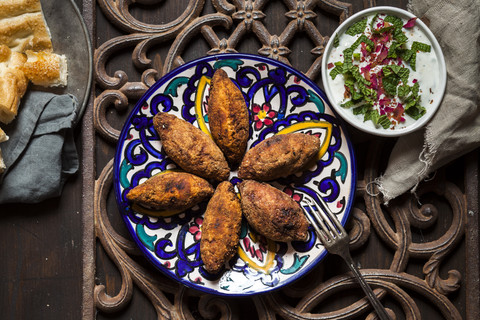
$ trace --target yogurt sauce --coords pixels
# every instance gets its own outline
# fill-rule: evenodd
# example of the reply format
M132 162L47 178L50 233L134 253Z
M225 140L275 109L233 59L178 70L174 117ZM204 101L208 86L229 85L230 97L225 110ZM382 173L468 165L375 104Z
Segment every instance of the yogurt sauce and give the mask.
M400 65L409 69L408 85L411 85L417 81L419 85L420 105L425 108L427 114L429 111L429 105L433 103L436 90L440 90L440 69L438 60L434 49L429 52L421 52L417 51L416 60L416 72L412 69L409 63L404 62ZM340 44L336 47L332 46L327 63L330 69L335 62L343 62L344 58L343 51L351 46L362 34L351 36L345 33L338 35ZM343 103L350 99L345 98L345 77L341 74L332 79L331 75L327 76L334 99L334 103L339 104ZM411 28L402 28L403 33L407 36L408 39L405 45L407 49L410 49L414 41L420 42L429 45L433 48L431 42L421 29L416 25ZM371 121L364 122L364 125L379 130L384 130L401 129L413 124L416 120L406 114L403 114L401 122L395 122L387 129L377 125L377 126ZM375 15L368 16L367 25L364 34L368 36L371 34L370 24ZM351 114L360 121L364 120L364 114L355 115ZM361 69L369 63L361 62L358 64ZM354 50L354 54L360 54L360 46ZM381 13L378 18L383 19L386 15ZM384 98L384 95L377 97L377 100ZM402 19L404 26L408 20Z

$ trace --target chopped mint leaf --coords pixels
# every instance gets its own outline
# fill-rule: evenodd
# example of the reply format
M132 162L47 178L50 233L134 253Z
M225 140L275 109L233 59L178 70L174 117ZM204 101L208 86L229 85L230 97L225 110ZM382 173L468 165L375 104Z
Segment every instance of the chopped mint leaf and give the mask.
M417 82L413 85L412 89L412 93L414 96L418 96L419 92L419 83Z
M420 105L416 103L415 107L412 107L405 110L406 114L407 114L414 119L417 120L423 116L426 112L426 109Z
M364 96L366 102L372 102L377 99L377 92L373 89L368 88L365 86L361 84L358 84L358 86L361 92Z
M353 87L355 84L355 80L351 75L351 73L346 73L345 76L345 85L349 87Z
M388 129L391 125L391 124L390 120L387 115L383 115L379 117L377 121L377 124L381 126L385 129Z
M431 51L431 46L427 44L415 41L412 44L412 45L411 49L416 51L429 52Z
M369 120L373 122L376 126L378 122L378 120L380 116L377 110L373 109L369 109L364 115L364 122L369 121Z
M393 33L393 39L402 44L405 44L407 42L408 38L403 32L400 28L399 29L395 29Z
M404 101L406 102L405 107L405 111L406 111L411 108L415 108L415 106L419 104L420 97L418 96L411 95Z
M398 65L391 65L384 67L384 72L385 72L385 68L388 68L394 73L405 83L409 82L408 81L409 73L409 69L406 68Z
M370 23L370 28L371 30L375 29L374 26L375 23L379 15L379 13L376 13L374 17L372 19Z
M412 70L416 71L416 53L417 55L416 51L413 51L412 49L412 53L409 61L410 65L410 66L412 69Z
M371 120L371 121L375 123L379 116L378 111L374 109L372 109L365 112L364 117L364 122Z
M349 82L345 81L345 85L344 85L346 90L350 95L350 97L352 93L355 89L354 84L353 82Z
M345 87L347 87L349 92L351 96L351 100L355 102L358 102L363 99L363 95L361 91L357 91L355 87L355 79L351 78L348 73L345 80Z
M384 21L392 24L396 27L394 28L401 28L403 25L403 20L395 16L394 16L389 15L385 17Z
M352 25L347 29L346 34L353 36L357 34L363 33L365 31L367 23L367 18L365 18L363 19L358 21Z
M431 46L430 45L415 41L412 44L412 46L410 52L410 58L408 59L412 70L416 71L416 55L417 51L428 52L432 51L431 50Z
M374 109L369 109L364 115L364 122L368 121L369 120L373 122L375 126L381 126L385 129L387 129L390 127L391 123L388 117L389 116L383 115L381 117L378 111Z
M390 75L394 74L393 70L387 66L385 66L382 70L383 76L385 77L392 76Z
M335 36L333 42L333 47L337 48L339 46L340 40L338 34L335 34Z
M338 67L333 68L330 72L331 73L329 73L333 81L334 79L335 81L336 76L340 75L341 73L342 75L342 68L337 66Z
M367 86L371 85L370 81L366 80L360 73L360 72L356 66L352 66L354 67L350 68L350 71L353 77L357 82L362 84L366 86Z
M346 68L350 68L350 66L352 66L353 49L352 48L348 48L343 51L344 57L344 67Z
M383 86L386 93L392 96L395 96L397 93L397 86L399 82L399 77L396 75L392 73L387 76L384 76L382 80Z
M373 41L368 38L365 34L363 34L352 44L353 45L349 48L352 49L352 53L362 42L364 43L368 46L366 47L375 47L375 45Z
M402 55L402 59L408 62L410 62L411 59L414 52L415 51L410 50L407 50L403 51Z
M388 58L397 58L398 56L398 50L402 45L402 44L396 41L393 41L388 51L387 59Z
M400 71L402 68L401 66L397 65L389 65L385 67L384 66L384 70L386 68L391 70L394 73L398 75Z
M356 104L351 100L348 100L350 101L346 101L346 102L339 105L344 108L349 108L353 106L354 105Z
M398 87L398 96L401 98L405 97L410 93L411 89L411 87L405 84Z
M334 67L330 72L330 75L333 81L335 79L337 75L345 73L347 69L346 69L344 64L343 63L339 61L334 64L335 65L335 69Z
M371 104L363 104L363 105L353 108L352 111L354 115L364 114L373 107L372 106Z
M363 93L362 95L361 91L352 90L352 99L353 101L357 101L358 103L358 101L363 99Z

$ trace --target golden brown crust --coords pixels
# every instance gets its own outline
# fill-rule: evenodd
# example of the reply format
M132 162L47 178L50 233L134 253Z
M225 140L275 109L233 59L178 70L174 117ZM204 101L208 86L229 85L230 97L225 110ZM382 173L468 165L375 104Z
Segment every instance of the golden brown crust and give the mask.
M7 141L9 138L6 134L2 129L1 127L0 129L0 143L3 142Z
M33 84L47 87L50 86L63 86L67 85L67 67L65 55L60 55L50 52L35 52L31 50L28 50L24 53L27 55L27 59L22 69L26 76Z
M5 45L0 45L0 63L5 62L6 62L10 59L11 53L11 51L9 47Z
M24 52L25 50L44 51L52 51L52 45L49 32L42 13L40 10L39 12L27 13L17 16L7 17L1 20L0 29L0 43L4 44L11 48L13 51L20 52ZM22 34L22 38L18 36Z
M0 3L0 19L8 17L13 17L21 15L27 13L32 13L41 11L41 4L39 0L2 0Z
M224 181L218 185L214 194L210 200L206 209L202 226L202 235L200 245L200 250L203 263L206 270L211 273L218 273L223 268L224 264L232 258L236 254L238 245L241 225L242 211L239 197L237 195L232 184L228 181Z
M239 89L229 78L226 72L219 68L214 74L211 83L211 89L208 104L208 116L210 129L213 139L223 152L230 164L234 165L238 165L244 156L249 136L249 116L247 107L242 93Z
M16 117L20 101L26 91L28 84L27 79L22 71L22 67L26 60L26 57L21 53L10 51L8 57L4 62L0 62L0 121L4 123L9 123ZM2 46L2 52L7 52L6 46Z
M247 151L239 167L238 176L242 179L251 179L263 181L268 181L289 175L302 170L319 151L320 147L320 141L318 137L311 135L300 133L291 133L287 134L276 135L261 142L251 149Z
M223 181L228 179L230 171L226 160L222 152L210 137L205 133L188 122L178 118L174 115L166 113L158 113L153 120L154 127L160 137L163 149L170 158L185 171L192 173L207 179L211 179L217 181Z
M266 183L263 183L252 180L245 180L239 186L241 198L242 211L251 226L259 233L270 239L283 242L296 240L299 241L305 241L308 237L308 227L309 223L298 203L285 193Z
M175 210L182 211L192 207L197 204L205 200L213 194L214 190L212 186L205 180L192 174L181 172L167 172L153 176L143 183L130 190L127 195L127 199L144 207L159 210Z

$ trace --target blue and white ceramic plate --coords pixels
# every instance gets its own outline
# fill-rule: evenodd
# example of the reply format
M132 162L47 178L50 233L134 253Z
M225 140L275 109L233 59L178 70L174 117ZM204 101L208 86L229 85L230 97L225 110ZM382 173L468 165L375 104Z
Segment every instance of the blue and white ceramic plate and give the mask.
M182 213L164 212L152 212L135 206L126 199L126 194L133 188L157 173L178 168L165 154L158 136L153 127L152 118L157 112L168 112L182 118L208 133L208 105L210 80L215 70L222 67L243 93L250 112L250 133L249 148L272 135L293 132L302 132L319 136L321 141L321 149L315 163L303 172L276 180L272 184L285 192L302 205L307 201L314 201L320 206L326 206L337 215L340 221L345 224L354 199L356 177L353 149L339 120L332 111L324 94L314 83L298 71L280 62L254 55L238 54L225 54L205 57L183 65L165 76L152 86L139 101L127 120L119 138L114 165L114 187L119 210L133 238L146 256L160 271L185 285L208 293L231 296L245 296L272 291L288 284L303 276L324 258L326 251L311 228L309 241L284 243L270 241L255 233L244 219L242 225L238 253L220 274L210 274L204 269L200 254L201 230L206 203L202 203ZM230 176L231 182L235 184L240 181L233 170Z

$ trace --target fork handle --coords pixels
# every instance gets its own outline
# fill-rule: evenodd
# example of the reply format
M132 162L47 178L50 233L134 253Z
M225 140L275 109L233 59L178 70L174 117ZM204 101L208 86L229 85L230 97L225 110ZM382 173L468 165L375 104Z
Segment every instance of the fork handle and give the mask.
M368 284L354 263L350 255L345 256L345 260L348 266L358 281L360 285L370 302L373 306L378 317L382 320L391 320L384 307L380 302L369 285Z

